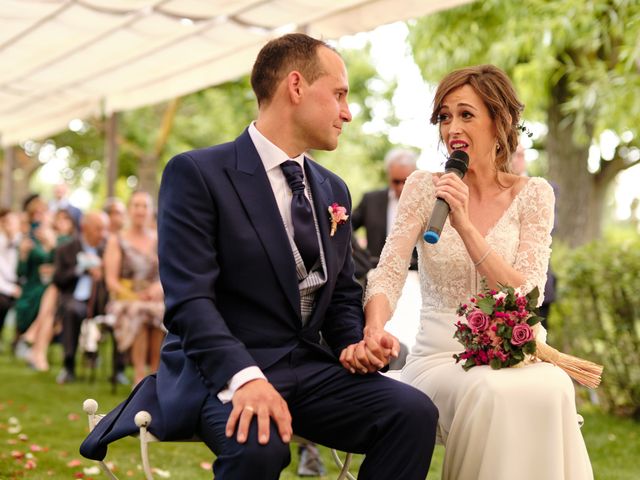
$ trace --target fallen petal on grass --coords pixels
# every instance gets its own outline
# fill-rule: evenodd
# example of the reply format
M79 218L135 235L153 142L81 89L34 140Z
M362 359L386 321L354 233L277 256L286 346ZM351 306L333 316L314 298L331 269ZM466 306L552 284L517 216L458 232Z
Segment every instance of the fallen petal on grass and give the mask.
M25 455L25 453L17 450L13 450L12 452L11 450L11 457L15 459L22 459Z
M73 468L82 465L82 463L81 461L77 459L73 459L67 463L67 466Z

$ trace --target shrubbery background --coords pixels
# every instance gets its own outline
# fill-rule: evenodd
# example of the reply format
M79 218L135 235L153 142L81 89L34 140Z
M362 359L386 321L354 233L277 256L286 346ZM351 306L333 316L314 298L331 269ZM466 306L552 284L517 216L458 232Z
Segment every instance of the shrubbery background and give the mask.
M583 357L604 365L602 385L594 392L603 408L608 412L640 419L640 237L635 233L614 233L602 239L573 250L554 244L552 263L558 278L558 302L552 306L549 322L550 342L568 353Z

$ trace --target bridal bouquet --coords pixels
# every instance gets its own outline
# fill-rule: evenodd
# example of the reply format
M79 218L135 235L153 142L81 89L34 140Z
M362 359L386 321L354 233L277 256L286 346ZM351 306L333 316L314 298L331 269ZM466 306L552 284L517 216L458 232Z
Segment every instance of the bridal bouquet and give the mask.
M540 292L537 287L527 294L513 288L499 285L497 289L485 289L470 300L469 304L461 304L456 313L465 319L457 321L454 337L464 346L464 351L454 355L456 362L463 362L462 367L466 370L479 365L488 365L493 369L498 369L517 366L526 360L540 360L549 362L560 367L578 382L593 389L599 385L602 371L602 366L560 352L542 341L536 339L536 326L542 319L538 313L537 304Z

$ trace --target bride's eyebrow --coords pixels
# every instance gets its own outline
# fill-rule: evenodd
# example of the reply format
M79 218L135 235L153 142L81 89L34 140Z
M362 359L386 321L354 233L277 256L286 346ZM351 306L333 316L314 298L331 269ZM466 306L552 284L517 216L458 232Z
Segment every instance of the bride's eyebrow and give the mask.
M456 106L458 107L467 108L475 110L477 110L478 109L474 106L470 104L463 102L460 103Z

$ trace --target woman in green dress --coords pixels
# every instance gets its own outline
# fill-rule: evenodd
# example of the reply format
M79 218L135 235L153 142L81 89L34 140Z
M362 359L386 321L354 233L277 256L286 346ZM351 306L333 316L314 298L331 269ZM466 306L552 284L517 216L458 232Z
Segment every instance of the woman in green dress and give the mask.
M17 337L26 331L37 316L43 292L52 279L53 269L54 249L56 245L56 236L52 227L46 204L39 195L34 194L27 197L24 203L24 210L26 217L25 233L19 247L18 276L22 284L22 294L15 304Z

